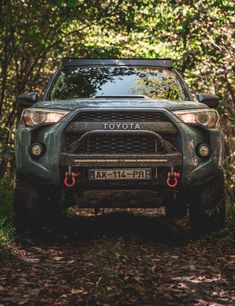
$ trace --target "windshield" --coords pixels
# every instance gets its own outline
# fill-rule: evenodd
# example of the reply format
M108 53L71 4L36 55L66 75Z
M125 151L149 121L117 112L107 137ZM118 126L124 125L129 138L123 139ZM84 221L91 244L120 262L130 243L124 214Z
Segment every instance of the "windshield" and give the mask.
M49 93L49 100L62 100L67 99L82 98L118 96L146 96L150 98L157 99L186 100L185 94L178 78L174 71L167 69L151 67L107 67L94 66L90 67L80 67L72 68L60 71Z

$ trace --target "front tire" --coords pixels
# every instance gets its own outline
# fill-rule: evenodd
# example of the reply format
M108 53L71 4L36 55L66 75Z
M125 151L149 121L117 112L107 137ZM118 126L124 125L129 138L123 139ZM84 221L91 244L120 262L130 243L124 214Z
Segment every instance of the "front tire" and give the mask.
M17 229L26 229L41 228L45 225L51 220L52 216L55 218L61 213L60 198L60 193L55 188L38 186L35 184L30 182L21 176L17 175L15 182L14 195L13 206L14 218L14 222Z
M209 233L220 230L224 227L225 221L225 196L224 179L223 172L220 172L216 177L205 184L201 186L197 187L193 189L190 201L189 211L190 223L193 234L198 235Z
M186 198L185 198L183 193L178 191L179 192L172 192L170 191L164 195L164 202L165 210L165 214L168 219L183 219L187 214L187 207Z

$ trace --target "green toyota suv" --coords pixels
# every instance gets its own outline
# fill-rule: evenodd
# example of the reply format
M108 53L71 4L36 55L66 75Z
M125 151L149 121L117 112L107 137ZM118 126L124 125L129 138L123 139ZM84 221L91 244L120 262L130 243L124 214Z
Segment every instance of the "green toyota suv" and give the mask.
M223 226L225 215L225 202L223 168L223 136L220 126L218 112L214 109L219 105L217 96L199 93L195 101L179 73L173 68L171 59L90 59L64 58L61 69L56 72L49 83L41 100L36 92L23 94L17 98L18 107L22 109L21 119L16 134L16 175L14 205L15 222L18 226L45 223L68 207L74 205L98 208L107 207L164 207L168 218L183 218L188 210L191 227L194 232L201 233L218 229ZM87 206L81 200L85 192L91 190L115 190L142 191L142 194L153 193L162 201L150 204L144 200L140 203L131 201L113 205L112 201L87 203Z

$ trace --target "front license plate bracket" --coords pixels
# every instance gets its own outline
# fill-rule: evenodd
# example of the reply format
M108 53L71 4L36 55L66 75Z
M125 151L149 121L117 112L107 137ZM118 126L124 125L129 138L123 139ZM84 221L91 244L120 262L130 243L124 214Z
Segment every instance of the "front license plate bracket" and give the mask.
M152 178L152 169L138 169L133 168L129 169L123 169L120 168L116 169L92 169L88 170L88 176L89 180L148 180Z

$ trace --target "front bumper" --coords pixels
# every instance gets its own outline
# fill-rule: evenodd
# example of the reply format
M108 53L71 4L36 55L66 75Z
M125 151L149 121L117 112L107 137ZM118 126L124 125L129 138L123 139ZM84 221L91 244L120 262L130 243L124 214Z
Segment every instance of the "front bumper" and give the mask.
M110 156L90 155L77 155L65 153L62 153L60 158L61 174L62 177L67 170L69 166L75 173L79 173L79 177L76 180L79 188L83 189L107 189L115 187L124 187L136 189L146 187L150 189L156 189L156 185L160 188L165 185L168 172L170 169L173 162L174 164L174 170L179 172L182 167L182 154L176 153L150 156L150 155L137 156L123 155ZM135 168L137 169L144 168L151 169L152 175L151 179L147 180L107 180L103 181L95 180L88 180L88 173L89 169L123 169Z

